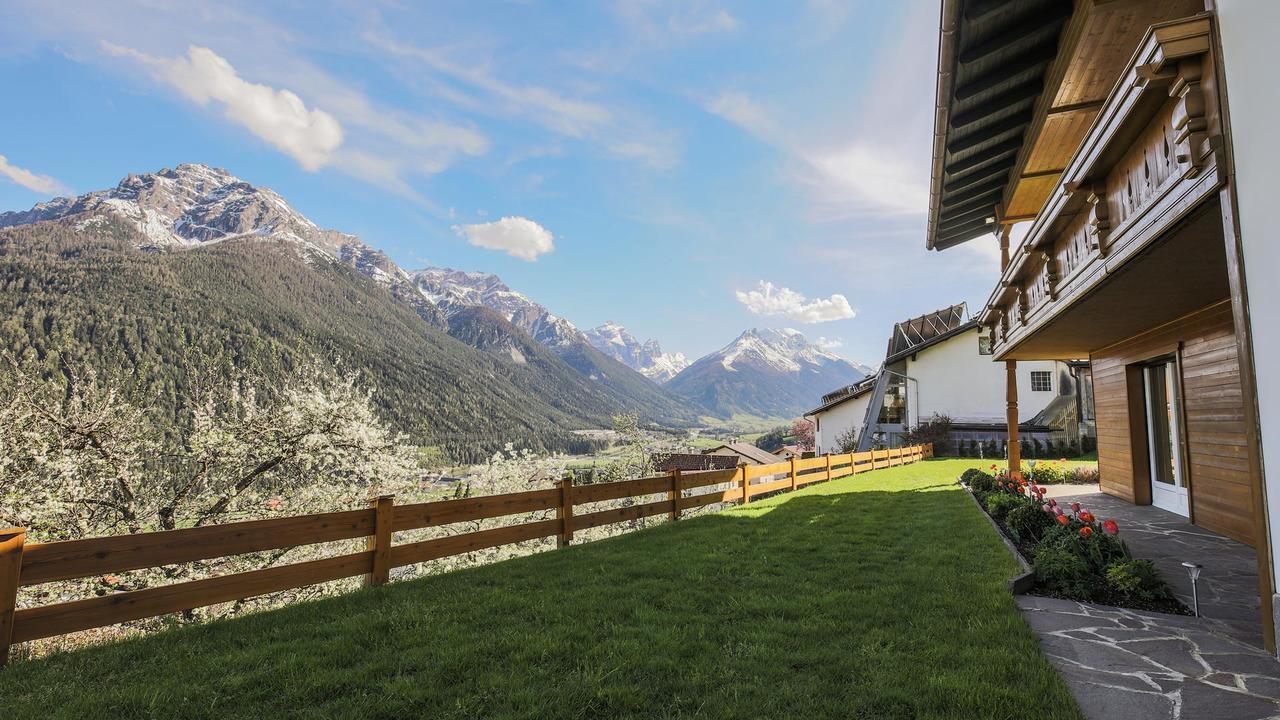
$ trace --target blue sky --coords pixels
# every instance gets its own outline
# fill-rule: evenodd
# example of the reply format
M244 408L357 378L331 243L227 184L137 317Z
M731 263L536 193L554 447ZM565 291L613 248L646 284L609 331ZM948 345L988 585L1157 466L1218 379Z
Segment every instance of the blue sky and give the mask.
M692 357L716 350L748 326L796 328L848 358L875 365L894 321L966 300L977 309L995 277L994 242L977 242L942 255L923 249L938 22L936 2L663 2L251 3L223 2L172 9L153 3L18 2L0 5L0 79L7 111L0 116L0 210L25 208L50 196L112 187L125 174L202 161L277 191L316 223L359 235L409 269L429 264L488 271L586 329L611 319Z

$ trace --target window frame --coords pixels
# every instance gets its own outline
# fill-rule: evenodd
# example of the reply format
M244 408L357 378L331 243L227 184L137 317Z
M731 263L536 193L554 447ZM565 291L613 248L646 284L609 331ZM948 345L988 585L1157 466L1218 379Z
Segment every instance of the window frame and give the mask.
M1031 392L1053 392L1053 375L1052 371L1038 370L1031 370L1029 378ZM1045 387L1038 387L1037 379L1043 379Z

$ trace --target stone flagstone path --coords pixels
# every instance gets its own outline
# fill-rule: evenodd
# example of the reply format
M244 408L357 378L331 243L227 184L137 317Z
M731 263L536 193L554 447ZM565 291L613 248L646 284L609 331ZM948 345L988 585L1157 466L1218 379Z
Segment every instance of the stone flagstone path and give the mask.
M1017 601L1030 625L1039 635L1043 649L1066 680L1085 715L1090 719L1153 720L1159 718L1198 720L1257 720L1280 717L1280 662L1261 649L1210 629L1212 625L1197 618L1132 611L1035 596L1018 596Z

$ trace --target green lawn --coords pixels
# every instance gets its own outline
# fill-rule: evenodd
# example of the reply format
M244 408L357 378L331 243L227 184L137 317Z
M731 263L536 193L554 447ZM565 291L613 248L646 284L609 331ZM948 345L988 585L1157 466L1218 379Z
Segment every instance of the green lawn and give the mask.
M952 480L974 461L940 460L840 480L736 509L581 546L250 616L12 665L0 673L0 703L7 717L378 718L622 717L845 718L1080 718L1074 702L1038 647L1004 585L1018 569L987 523Z

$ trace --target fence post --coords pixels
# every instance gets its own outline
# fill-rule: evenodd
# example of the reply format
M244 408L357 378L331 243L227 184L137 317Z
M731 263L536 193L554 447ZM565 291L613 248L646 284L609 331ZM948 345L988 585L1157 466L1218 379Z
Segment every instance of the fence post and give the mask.
M0 668L7 663L13 633L17 591L25 541L25 528L0 529Z
M373 551L370 573L365 576L365 586L379 586L387 583L389 578L394 510L394 495L382 495L370 501L374 512L374 524L373 533L367 537L367 549Z
M793 454L790 458L790 468L789 472L790 478L790 491L794 492L797 488L797 479L796 458Z
M679 468L674 468L670 473L671 487L669 491L669 497L671 504L671 509L669 512L669 520L673 522L678 521L680 517L679 501L681 496L680 480L681 476L681 472Z
M824 454L826 461L826 481L832 481L832 460L830 452Z
M573 481L571 477L565 477L558 482L561 492L561 501L557 513L557 518L561 520L561 531L557 537L557 547L562 548L570 545L573 537L572 519L573 515Z
M748 467L746 463L741 463L739 466L739 472L741 477L740 482L742 494L742 504L744 505L749 502L750 492L748 471Z

